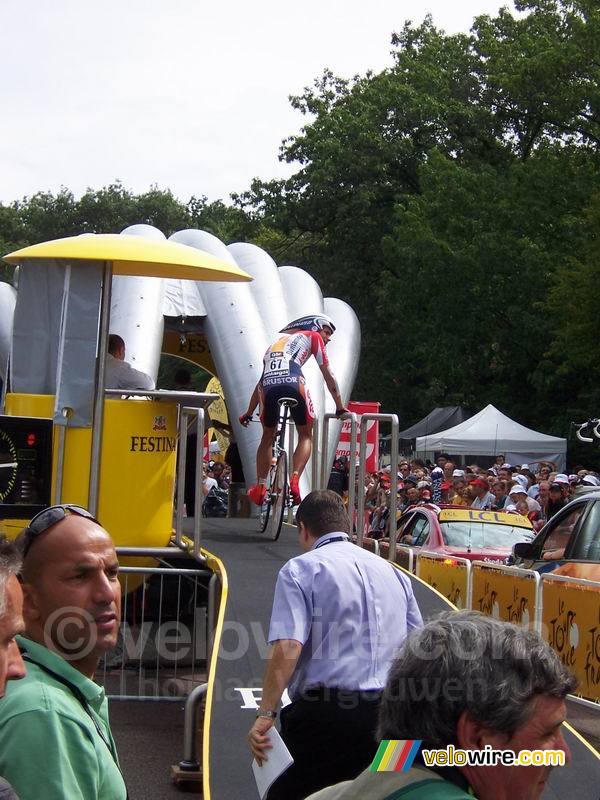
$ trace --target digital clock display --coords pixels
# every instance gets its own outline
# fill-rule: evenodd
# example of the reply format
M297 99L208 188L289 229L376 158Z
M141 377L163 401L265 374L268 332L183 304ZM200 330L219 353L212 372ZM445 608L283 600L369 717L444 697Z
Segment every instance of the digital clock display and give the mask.
M33 516L38 511L50 504L52 473L52 420L27 417L4 416L0 416L0 518L25 518Z

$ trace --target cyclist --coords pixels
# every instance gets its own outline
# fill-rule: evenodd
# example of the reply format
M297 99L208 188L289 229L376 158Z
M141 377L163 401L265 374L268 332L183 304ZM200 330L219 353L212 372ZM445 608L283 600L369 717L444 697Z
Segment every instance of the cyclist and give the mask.
M263 359L263 371L250 399L247 411L239 419L244 428L249 424L256 406L260 403L260 419L263 428L262 437L257 452L257 473L258 483L250 487L247 495L256 505L262 505L266 495L266 483L272 456L272 445L277 432L279 413L278 400L283 397L291 397L297 400L297 405L289 410L298 431L298 443L294 452L290 488L294 505L300 504L299 480L311 453L314 410L301 368L311 355L315 357L329 391L335 403L337 416L346 412L336 379L330 369L325 347L336 329L333 321L323 314L305 316L291 322L279 332L283 335L267 349Z

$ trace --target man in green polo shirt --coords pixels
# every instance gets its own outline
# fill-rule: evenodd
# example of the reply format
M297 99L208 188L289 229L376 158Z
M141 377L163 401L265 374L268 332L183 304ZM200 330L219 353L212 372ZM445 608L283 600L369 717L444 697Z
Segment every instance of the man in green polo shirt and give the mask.
M18 538L24 558L23 577L25 636L18 639L27 671L26 677L7 686L6 697L0 704L0 772L14 787L21 800L125 800L127 794L110 728L104 690L92 680L100 658L117 643L120 614L120 588L116 553L110 536L84 508L66 505L47 508L36 516Z

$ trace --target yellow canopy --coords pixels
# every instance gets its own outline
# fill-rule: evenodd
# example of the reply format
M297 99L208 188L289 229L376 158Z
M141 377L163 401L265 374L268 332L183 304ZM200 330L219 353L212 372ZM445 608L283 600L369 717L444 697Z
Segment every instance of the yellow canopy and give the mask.
M136 236L113 234L84 234L32 245L4 256L4 260L12 264L18 264L27 259L62 259L68 261L94 261L113 262L113 274L210 281L251 281L252 277L237 267L223 260L195 248L171 241L155 241Z

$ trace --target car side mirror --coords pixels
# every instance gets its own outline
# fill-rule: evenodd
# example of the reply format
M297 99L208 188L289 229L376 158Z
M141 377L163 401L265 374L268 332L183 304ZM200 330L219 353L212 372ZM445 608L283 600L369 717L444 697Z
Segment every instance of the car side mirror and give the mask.
M533 552L532 543L528 542L521 542L514 545L512 551L514 557L524 560L533 559Z

